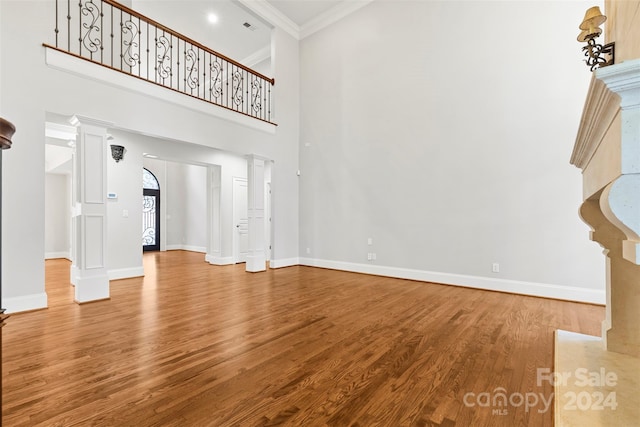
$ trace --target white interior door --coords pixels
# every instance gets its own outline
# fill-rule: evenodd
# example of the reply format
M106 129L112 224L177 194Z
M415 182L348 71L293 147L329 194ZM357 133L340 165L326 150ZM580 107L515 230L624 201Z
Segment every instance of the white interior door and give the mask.
M248 194L247 179L234 177L233 180L233 225L234 263L241 263L246 262L248 251Z

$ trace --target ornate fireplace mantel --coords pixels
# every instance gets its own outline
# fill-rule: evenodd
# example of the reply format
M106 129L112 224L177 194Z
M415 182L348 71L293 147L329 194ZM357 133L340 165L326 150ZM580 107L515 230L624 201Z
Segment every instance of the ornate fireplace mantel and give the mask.
M602 338L561 331L556 331L555 358L555 372L570 378L580 370L591 373L606 372L616 380L606 384L585 385L575 380L555 383L555 426L607 426L634 425L640 417L637 392L640 387L640 254L640 58L597 69L593 75L571 160L583 172L583 203L580 208L580 216L592 229L590 238L604 248L606 267L606 316L602 326ZM571 396L601 396L607 397L609 405L603 408L575 408L571 406Z
M571 161L575 165L583 170L583 204L580 211L582 217L592 228L591 239L603 245L607 259L607 301L606 318L603 324L603 340L607 350L640 357L640 60L634 60L599 69L593 75Z

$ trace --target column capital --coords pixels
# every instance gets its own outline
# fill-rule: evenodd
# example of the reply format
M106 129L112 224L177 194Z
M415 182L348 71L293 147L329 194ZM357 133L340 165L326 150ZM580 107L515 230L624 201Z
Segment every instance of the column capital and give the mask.
M80 115L74 115L68 120L71 125L76 127L84 125L89 125L103 128L108 129L106 128L111 128L115 125L113 123Z

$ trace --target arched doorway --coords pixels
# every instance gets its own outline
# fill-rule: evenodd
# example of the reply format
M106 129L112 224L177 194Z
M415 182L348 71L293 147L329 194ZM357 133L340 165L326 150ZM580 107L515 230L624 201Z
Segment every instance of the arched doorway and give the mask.
M159 183L155 175L145 168L143 168L143 173L142 178L143 182L142 219L142 243L143 251L160 251L160 190Z

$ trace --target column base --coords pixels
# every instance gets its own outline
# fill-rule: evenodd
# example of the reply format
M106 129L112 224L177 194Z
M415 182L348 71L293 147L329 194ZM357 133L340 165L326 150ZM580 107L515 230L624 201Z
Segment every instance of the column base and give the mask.
M107 273L101 269L100 270L102 271L89 274L85 271L80 271L76 278L75 291L75 302L80 304L88 302L110 299L110 292L109 279Z
M266 271L266 256L262 255L255 256L249 255L246 260L246 272L255 272Z

